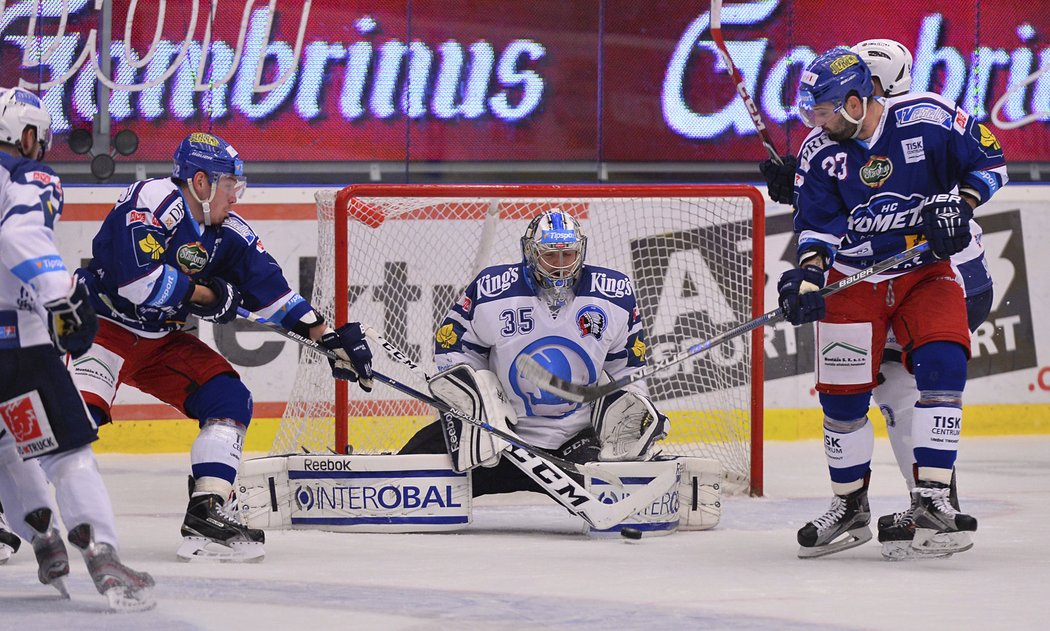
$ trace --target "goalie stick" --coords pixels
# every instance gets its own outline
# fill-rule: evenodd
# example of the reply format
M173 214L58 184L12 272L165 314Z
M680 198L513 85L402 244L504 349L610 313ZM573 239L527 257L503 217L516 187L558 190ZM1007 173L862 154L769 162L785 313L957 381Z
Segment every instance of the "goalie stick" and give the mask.
M688 359L734 338L767 324L772 324L784 318L783 309L778 308L745 323L728 330L706 341L693 345L662 362L651 364L621 379L601 385L582 385L573 383L553 374L529 355L520 355L515 363L521 377L541 388L566 400L581 403L595 400ZM885 271L928 252L931 248L926 241L898 254L878 262L867 268L823 288L818 292L825 297L834 294L871 276Z
M724 63L726 70L746 108L762 143L775 163L782 166L783 162L762 119L759 109L747 90L742 76L732 60L722 34L721 23L722 0L711 0L710 21L710 32ZM746 5L740 10L747 10Z
M619 481L607 471L585 464L575 463L555 456L483 421L469 416L445 403L377 371L373 371L373 378L407 395L453 416L460 421L477 426L496 435L511 444L506 453L511 462L543 488L545 492L572 513L582 518L595 529L608 530L648 507L664 493L681 472L681 465L654 478L642 489L638 489L612 504L606 504L566 473L568 471L605 480L615 488L623 489ZM240 316L330 358L335 359L335 353L314 341L249 312L243 308L237 308ZM420 373L421 369L402 352L384 339L371 327L363 326L367 335L383 341L381 345L393 358Z

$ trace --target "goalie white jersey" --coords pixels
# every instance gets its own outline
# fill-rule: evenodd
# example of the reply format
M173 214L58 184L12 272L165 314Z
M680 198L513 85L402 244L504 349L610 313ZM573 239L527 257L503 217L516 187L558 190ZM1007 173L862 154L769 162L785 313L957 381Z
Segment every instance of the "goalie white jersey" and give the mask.
M580 384L596 384L604 371L613 379L619 379L645 365L646 341L631 282L625 273L585 264L574 288L574 297L554 317L546 303L535 295L526 279L524 265L517 263L486 268L469 285L443 321L435 336L435 358L439 371L463 363L493 371L498 377L517 414L518 424L512 429L525 440L544 448L557 448L577 433L590 425L590 404L573 403L541 390L518 375L514 360L521 354L527 354L558 376Z

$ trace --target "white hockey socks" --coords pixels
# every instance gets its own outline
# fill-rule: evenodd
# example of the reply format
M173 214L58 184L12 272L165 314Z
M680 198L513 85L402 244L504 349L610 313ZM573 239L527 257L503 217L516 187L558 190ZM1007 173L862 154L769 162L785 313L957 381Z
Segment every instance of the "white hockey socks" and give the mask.
M946 485L950 484L958 447L961 430L962 411L960 406L947 404L935 405L925 404L921 401L915 406L913 424L913 439L915 458L918 468L918 480L934 481Z
M11 529L24 540L31 541L35 533L24 521L25 516L32 511L51 506L50 494L45 476L38 462L23 460L17 451L13 437L6 431L0 438L0 495Z
M195 482L192 495L214 494L220 496L224 502L228 499L240 464L246 428L243 424L228 418L206 419L191 448L190 458Z
M915 486L914 473L914 465L915 461L913 448L912 429L914 407L919 398L919 394L914 378L900 362L884 362L879 370L886 380L872 391L873 398L885 418L889 440L896 460L909 491Z
M112 505L90 447L85 445L71 451L39 456L41 466L56 489L56 502L67 531L83 524L90 524L94 533L94 540L118 548Z
M824 422L824 434L825 452L831 478L832 488L835 495L847 495L863 487L868 473L874 446L874 436L873 427L866 417L852 421L839 421L825 417Z

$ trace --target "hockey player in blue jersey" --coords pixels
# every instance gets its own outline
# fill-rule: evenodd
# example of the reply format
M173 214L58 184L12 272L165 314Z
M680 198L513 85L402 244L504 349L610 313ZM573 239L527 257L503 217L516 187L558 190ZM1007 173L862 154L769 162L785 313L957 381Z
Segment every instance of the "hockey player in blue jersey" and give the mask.
M585 264L586 239L578 222L564 210L555 209L542 212L530 222L522 239L522 261L486 268L472 281L444 319L435 336L435 358L440 374L429 381L432 394L459 409L474 409L473 399L485 400L489 422L572 462L647 459L655 443L667 434L668 418L658 412L641 385L637 390L617 392L592 405L568 402L541 390L517 374L515 358L528 353L563 378L594 384L604 375L616 380L644 366L646 341L630 280L619 271ZM458 470L471 469L474 496L525 490L540 492L541 488L513 465L513 459L499 457L506 443L498 437L454 420L456 436L447 436L440 420L418 431L400 453L450 453Z
M913 404L919 397L915 379L902 364L902 350L890 329L878 377L878 384L872 392L873 399L885 418L890 443L909 491L915 486L915 461L911 435ZM949 258L966 295L968 327L972 332L989 316L993 300L993 281L987 267L982 239L983 232L977 221L970 220L971 239L967 247ZM912 54L902 43L886 39L872 39L861 42L851 48L866 64L872 73L873 96L879 98L900 96L911 91ZM797 161L794 156L782 156L783 164L778 165L769 158L760 164L760 169L767 182L770 197L775 201L786 204L794 204L794 184ZM888 539L888 528L909 514L905 511L881 516L878 521L879 537L883 544L883 552L889 559L907 556L910 550L910 542ZM954 475L951 486L951 499L955 510L959 509L956 480ZM897 536L908 536L909 530L896 530Z
M818 57L801 76L798 104L803 121L814 128L800 149L795 180L799 267L783 274L778 285L780 303L791 323L817 322L817 387L824 413L825 445L835 498L826 514L804 526L798 533L801 557L821 556L859 545L871 538L867 494L873 434L866 416L889 326L903 349L903 361L915 376L920 394L913 411L912 435L917 473L913 507L890 529L887 538L911 539L911 549L920 554L947 554L970 549L977 520L953 509L948 496L961 427L961 396L965 384L969 342L965 301L948 258L968 246L973 209L988 200L1007 180L1003 152L993 133L951 102L929 92L874 100L871 71L854 52L840 47ZM924 240L929 240L932 252L825 299L815 290Z
M124 611L151 609L155 604L151 592L154 580L147 574L132 570L120 563L113 510L90 446L97 438L97 427L87 412L63 360L66 353L78 358L88 349L97 329L97 319L83 286L73 280L54 245L53 230L63 211L63 192L60 178L41 161L51 140L51 118L38 97L22 88L0 89L0 327L0 496L14 531L32 544L39 566L38 579L69 597L63 581L69 572L68 555L52 511L48 480L55 487L55 502L68 530L68 540L81 551L97 590L107 596L112 609ZM18 539L3 538L8 546L17 550Z
M181 530L184 540L176 555L183 560L257 561L263 557L264 532L244 526L223 510L240 465L243 441L252 417L251 394L227 360L184 329L189 314L219 325L235 319L239 305L336 352L340 359L332 364L335 377L357 381L364 390L371 390L371 354L359 324L351 322L333 331L313 307L289 286L284 273L245 220L232 210L244 189L243 162L231 145L214 134L192 133L175 149L172 177L138 181L123 192L92 242L92 260L77 272L88 288L101 325L93 346L74 363L74 379L98 424L108 422L114 397L121 382L129 384L160 399L199 422L200 431L191 448L191 496Z

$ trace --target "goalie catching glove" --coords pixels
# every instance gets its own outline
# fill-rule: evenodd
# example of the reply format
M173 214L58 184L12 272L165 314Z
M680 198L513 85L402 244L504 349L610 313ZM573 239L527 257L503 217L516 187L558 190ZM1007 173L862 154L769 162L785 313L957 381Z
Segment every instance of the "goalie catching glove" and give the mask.
M91 346L99 327L96 313L89 301L86 287L74 278L69 296L46 303L44 307L48 314L48 330L52 341L59 352L68 353L75 359L84 354Z
M594 402L591 414L592 425L602 447L598 458L603 461L649 460L654 446L657 441L667 436L669 425L668 417L659 412L648 397L629 391L619 391L601 398Z
M319 340L319 344L325 348L335 353L336 359L328 358L334 378L355 382L366 392L371 392L373 385L372 355L360 323L352 322L343 325L335 330L328 329Z
M517 417L512 405L507 401L496 375L489 370L476 370L468 364L460 364L438 374L427 383L433 396L465 415L484 422L502 431L511 432L509 425L516 423ZM458 419L450 413L441 413L442 433L455 470L460 473L481 466L492 467L499 463L501 452L509 445L505 440L473 424Z

